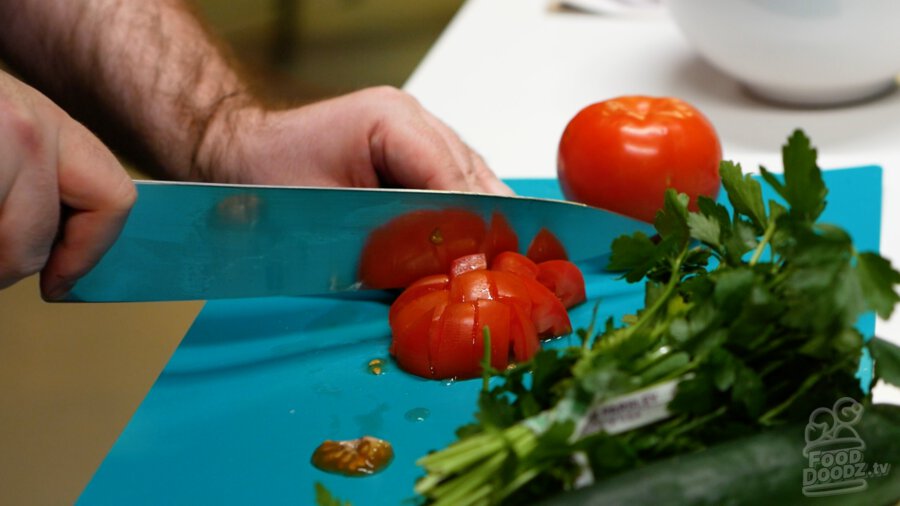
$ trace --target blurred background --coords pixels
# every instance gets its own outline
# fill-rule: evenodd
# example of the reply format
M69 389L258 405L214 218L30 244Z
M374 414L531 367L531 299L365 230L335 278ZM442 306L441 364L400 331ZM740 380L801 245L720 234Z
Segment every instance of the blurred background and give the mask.
M229 44L260 92L273 99L293 102L314 100L373 85L386 84L401 87L461 4L461 0L267 0L194 0L201 14Z
M64 505L73 504L136 409L202 307L202 302L176 303L55 305L40 301L36 276L0 292L0 506ZM298 105L373 85L386 84L401 87L461 5L464 0L192 0L200 15L230 49L259 93L274 101Z

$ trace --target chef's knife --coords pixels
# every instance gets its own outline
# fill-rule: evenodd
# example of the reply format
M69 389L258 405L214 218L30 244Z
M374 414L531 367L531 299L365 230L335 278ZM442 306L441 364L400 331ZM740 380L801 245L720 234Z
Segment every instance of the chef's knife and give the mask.
M372 231L401 215L422 210L461 209L476 213L489 223L493 213L501 213L513 227L523 249L541 228L548 228L563 244L572 261L608 256L611 241L620 234L649 229L648 225L616 214L575 203L546 199L418 190L285 187L137 181L138 198L118 239L96 267L77 283L66 300L92 302L186 300L348 293L364 289L358 281L360 253Z

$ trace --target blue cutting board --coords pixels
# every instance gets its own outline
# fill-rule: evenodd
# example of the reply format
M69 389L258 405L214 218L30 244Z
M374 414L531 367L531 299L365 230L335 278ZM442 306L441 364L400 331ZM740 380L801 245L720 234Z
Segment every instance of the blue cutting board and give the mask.
M314 505L314 482L319 481L354 506L389 505L414 502L413 483L421 473L413 462L419 457L454 440L454 429L471 420L481 381L428 381L406 374L389 362L383 375L371 375L366 364L374 358L389 359L388 302L318 298L287 298L208 302L78 501L79 505L283 505ZM823 220L849 229L859 250L878 250L881 212L881 171L878 166L828 171L825 177L831 194ZM316 446L326 439L351 439L370 434L393 443L395 461L382 473L366 478L349 478L320 472L309 463ZM603 271L601 264L583 263L589 300L600 300L601 319L633 312L642 305L642 285L630 285ZM509 183L519 194L543 197L560 197L556 180L514 180ZM575 328L589 325L593 302L575 308L570 315ZM859 325L868 336L874 331L875 316L866 316ZM565 345L569 338L563 338L550 345Z

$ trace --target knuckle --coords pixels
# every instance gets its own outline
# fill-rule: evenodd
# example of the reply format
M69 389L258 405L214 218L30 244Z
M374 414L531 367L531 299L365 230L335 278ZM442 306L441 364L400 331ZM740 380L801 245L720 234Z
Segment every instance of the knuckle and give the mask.
M25 153L32 156L38 156L42 153L45 142L43 131L36 117L22 108L8 102L9 101L0 102L0 127L4 131L3 136L12 140Z
M383 85L369 89L374 98L389 106L395 106L400 105L408 107L416 106L418 103L411 95L395 87L387 85Z

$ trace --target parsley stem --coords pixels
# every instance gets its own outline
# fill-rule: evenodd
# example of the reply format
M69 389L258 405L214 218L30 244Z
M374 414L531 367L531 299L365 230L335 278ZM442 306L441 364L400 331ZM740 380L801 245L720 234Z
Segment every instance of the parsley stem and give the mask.
M418 464L426 468L428 474L415 485L416 492L434 499L434 505L460 505L481 504L497 487L491 483L497 477L502 466L514 455L517 461L523 459L537 447L537 436L526 426L520 423L501 431L484 433L471 437L464 442L452 445L446 449L426 456L419 460ZM517 489L535 476L526 471L525 476L521 476L515 481ZM515 490L507 487L496 500L504 497Z
M697 417L687 423L680 425L669 433L667 439L671 440L675 438L691 431L724 414L727 410L727 406L721 406L713 412Z
M822 378L827 376L844 365L843 363L837 363L823 371L812 375L807 378L793 394L780 404L762 415L759 419L759 422L764 425L770 424L773 419L793 404L794 401L809 390L819 382Z
M776 230L776 220L771 220L767 227L763 236L760 242L757 246L749 262L749 266L754 266L759 260L766 246L768 245Z
M523 443L530 444L529 440L535 438L534 434L527 426L516 424L502 431L481 433L457 442L438 452L426 455L418 460L417 464L432 472L443 474L450 474L475 463L486 457L499 452L505 448L511 447L515 450L521 448Z
M435 506L445 504L450 505L473 504L481 497L488 494L491 489L485 482L497 472L506 458L505 453L496 453L465 474L466 478L449 482L445 486L435 489L431 495L436 499Z
M797 398L808 390L818 382L821 377L821 374L814 374L807 378L797 390L787 399L777 406L771 409L765 413L759 418L759 422L764 425L768 425L775 417L789 407Z
M598 312L599 306L599 300L594 306L592 313L592 317L588 328L582 340L582 351L585 352L589 349L592 343L593 334Z
M641 313L638 321L624 329L622 334L617 341L622 342L626 340L647 323L662 308L667 304L669 299L674 292L681 279L681 266L688 253L688 249L686 245L681 251L677 258L673 261L671 274L662 294L655 300L651 306Z

